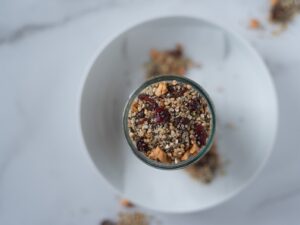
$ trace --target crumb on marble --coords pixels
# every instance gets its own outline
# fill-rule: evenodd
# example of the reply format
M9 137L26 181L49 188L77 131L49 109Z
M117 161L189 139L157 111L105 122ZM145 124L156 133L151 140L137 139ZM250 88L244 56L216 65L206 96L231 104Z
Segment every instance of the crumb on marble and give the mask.
M124 198L120 200L120 205L127 208L131 208L134 207L134 204L130 201L127 199Z
M149 216L141 212L135 212L131 213L125 212L120 212L118 218L116 221L108 219L104 219L104 220L100 222L100 225L149 225L150 221Z
M255 18L251 19L249 23L249 27L252 29L258 29L262 27L261 22L257 19L253 19Z

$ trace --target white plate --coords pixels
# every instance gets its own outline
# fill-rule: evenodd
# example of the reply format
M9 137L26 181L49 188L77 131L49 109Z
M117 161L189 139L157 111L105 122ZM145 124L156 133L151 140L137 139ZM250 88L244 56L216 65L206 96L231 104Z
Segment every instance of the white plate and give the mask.
M239 36L203 19L177 16L173 17L159 18L141 23L123 32L106 45L95 59L88 73L82 94L81 105L81 124L83 137L88 151L99 171L112 186L125 196L136 203L154 210L169 212L188 212L206 209L225 201L236 194L254 178L265 163L270 154L275 137L277 125L277 100L271 77L265 65L254 49ZM167 49L174 47L176 43L181 43L185 46L186 54L196 61L201 63L202 67L191 70L188 76L203 86L209 93L215 104L217 116L217 125L218 147L224 161L230 162L225 168L226 176L219 176L209 185L204 185L190 178L184 170L170 171L162 171L145 165L134 156L126 142L122 132L122 125L121 121L124 104L132 90L144 80L144 72L143 65L148 59L148 53L151 48Z

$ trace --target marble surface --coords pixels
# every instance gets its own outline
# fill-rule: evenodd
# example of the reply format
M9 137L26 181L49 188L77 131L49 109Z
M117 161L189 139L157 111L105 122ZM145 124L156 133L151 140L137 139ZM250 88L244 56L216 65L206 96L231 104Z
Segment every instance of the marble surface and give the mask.
M277 37L270 34L274 28L267 21L268 1L251 1L233 0L225 1L207 0L199 1L193 0L155 1L119 0L45 0L41 1L35 0L2 0L0 10L0 69L1 73L0 96L2 106L0 112L0 224L7 225L64 224L97 224L105 217L115 218L121 208L118 204L118 196L105 182L98 173L88 156L81 141L78 125L78 104L80 91L86 67L99 45L125 27L141 19L158 15L174 14L197 15L216 21L238 32L251 42L265 60L273 76L278 95L280 116L278 136L272 156L259 177L243 192L231 200L217 207L199 213L176 215L158 213L141 208L138 209L153 216L163 224L208 224L291 224L300 224L300 154L299 147L300 125L299 121L300 107L300 74L300 17L296 18L286 31ZM250 30L248 26L249 18L258 17L263 23L265 29L257 31Z

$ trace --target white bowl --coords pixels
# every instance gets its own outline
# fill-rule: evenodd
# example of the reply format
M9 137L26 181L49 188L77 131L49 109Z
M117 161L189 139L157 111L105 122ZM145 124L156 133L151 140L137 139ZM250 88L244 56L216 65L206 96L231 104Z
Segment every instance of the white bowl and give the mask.
M234 33L202 19L178 16L159 18L144 22L129 28L110 41L100 52L93 62L87 75L82 94L80 113L82 133L88 152L99 171L112 186L126 197L139 205L163 212L188 212L206 209L221 203L235 195L251 181L258 173L266 162L271 152L277 129L277 102L276 95L271 77L263 61L253 48L244 40ZM226 175L217 177L211 184L207 185L202 184L190 178L184 170L166 171L155 169L146 165L134 156L127 143L122 132L122 111L129 94L145 79L143 65L148 59L148 53L151 48L167 49L174 47L176 43L183 43L187 53L194 61L202 63L203 67L192 69L187 76L202 85L208 92L214 101L217 117L218 148L224 161L229 162L225 168Z

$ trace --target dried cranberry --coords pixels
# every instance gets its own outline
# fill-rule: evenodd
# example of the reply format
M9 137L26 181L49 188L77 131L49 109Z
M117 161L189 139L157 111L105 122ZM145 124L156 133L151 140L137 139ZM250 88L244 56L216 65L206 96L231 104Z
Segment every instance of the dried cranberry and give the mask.
M138 120L137 124L141 125L142 124L147 121L147 118L142 118Z
M143 139L139 139L136 143L137 149L140 151L145 152L149 150L149 147L147 143L145 143Z
M144 118L145 117L144 110L139 111L136 115L136 118L141 119L139 118Z
M169 93L172 94L176 92L177 90L176 85L168 85L167 88Z
M139 99L144 102L145 102L145 108L149 110L153 110L157 108L158 106L158 105L155 100L150 97L149 95L145 94L141 94L138 96L138 100Z
M183 96L187 89L184 87L180 87L180 90L179 88L178 90L176 85L169 85L167 86L168 92L172 98L173 96L174 98Z
M206 140L208 136L208 135L205 129L201 124L197 124L195 127L195 131L196 141L199 146L202 146L206 144Z
M143 93L139 95L138 98L139 99L143 101L149 101L147 100L151 99L149 95L145 94L143 94Z
M178 128L180 129L181 128L182 128L181 124L182 125L184 126L189 124L190 122L190 120L188 118L179 116L175 118L173 122L173 125Z
M188 107L190 111L198 111L200 108L200 100L198 99L193 99L188 103Z
M164 123L169 121L171 116L168 110L161 107L159 107L155 109L155 121L158 123Z

